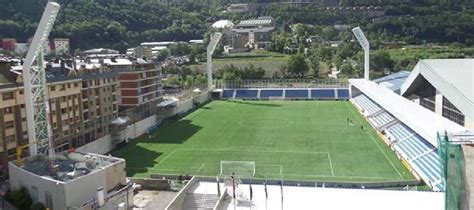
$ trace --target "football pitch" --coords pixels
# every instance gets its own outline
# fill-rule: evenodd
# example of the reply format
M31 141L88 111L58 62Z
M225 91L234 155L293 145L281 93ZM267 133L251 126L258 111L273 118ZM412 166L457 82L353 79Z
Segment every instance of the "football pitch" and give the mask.
M208 176L220 175L221 161L251 161L255 163L255 178L327 181L362 182L395 181L411 180L415 179L373 129L350 102L346 101L213 101L178 120L163 126L150 136L146 135L113 152L112 154L126 159L127 175L137 177L147 177L151 174L186 174Z

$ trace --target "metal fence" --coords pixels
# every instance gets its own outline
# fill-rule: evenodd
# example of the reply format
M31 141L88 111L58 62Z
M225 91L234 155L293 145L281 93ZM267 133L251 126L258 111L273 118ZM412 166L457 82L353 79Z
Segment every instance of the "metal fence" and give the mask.
M262 79L260 80L214 80L214 87L218 89L248 88L347 88L349 85L348 81L342 80L326 80L304 79Z
M464 182L463 184L465 171L464 166L464 160L462 148L459 144L450 144L448 134L438 135L439 148L438 152L440 156L442 165L445 184L445 210L458 210L462 209L462 197L464 189L463 190Z

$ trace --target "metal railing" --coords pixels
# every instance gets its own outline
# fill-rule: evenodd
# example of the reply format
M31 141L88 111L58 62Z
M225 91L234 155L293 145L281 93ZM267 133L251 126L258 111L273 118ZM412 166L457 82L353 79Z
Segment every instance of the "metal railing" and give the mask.
M330 80L300 79L263 79L259 80L214 80L214 87L218 89L223 89L246 88L347 88L349 85L348 81L338 80Z

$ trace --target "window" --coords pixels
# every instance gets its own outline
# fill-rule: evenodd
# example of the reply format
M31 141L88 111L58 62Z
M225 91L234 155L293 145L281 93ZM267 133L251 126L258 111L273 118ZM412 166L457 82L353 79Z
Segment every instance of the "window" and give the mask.
M23 92L25 91L21 90L19 91L20 95L23 95L25 93Z
M7 114L11 114L12 112L12 107L6 107L8 108L4 108L4 113Z
M56 86L55 85L51 85L50 89L52 90L50 91L55 91L56 90Z
M74 87L78 87L79 83L77 81L75 84L74 82Z
M14 96L13 92L7 92L2 94L3 100L9 100L14 98Z
M66 88L65 84L61 85L60 91L64 91Z
M464 126L465 122L465 117L460 110L457 109L449 100L444 97L443 96L443 100L442 107L443 105L442 112L442 116L462 126Z
M14 126L13 121L7 121L9 122L5 122L4 125L5 128L10 128L14 127L13 124Z
M71 88L71 84L69 82L67 85L67 88Z
M6 136L5 139L6 142L9 143L14 143L15 141L15 136L13 135L9 135L11 136Z
M62 108L61 111L62 114L66 114L67 112L67 108Z

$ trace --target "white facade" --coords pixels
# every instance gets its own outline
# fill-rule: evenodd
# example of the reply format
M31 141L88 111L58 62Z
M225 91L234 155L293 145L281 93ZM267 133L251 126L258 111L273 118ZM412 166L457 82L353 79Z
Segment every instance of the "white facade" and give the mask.
M29 48L29 44L27 43L15 43L15 53L21 55L23 55L27 53Z
M69 39L62 38L60 39L54 39L55 52L58 54L68 54L70 50L70 46Z

